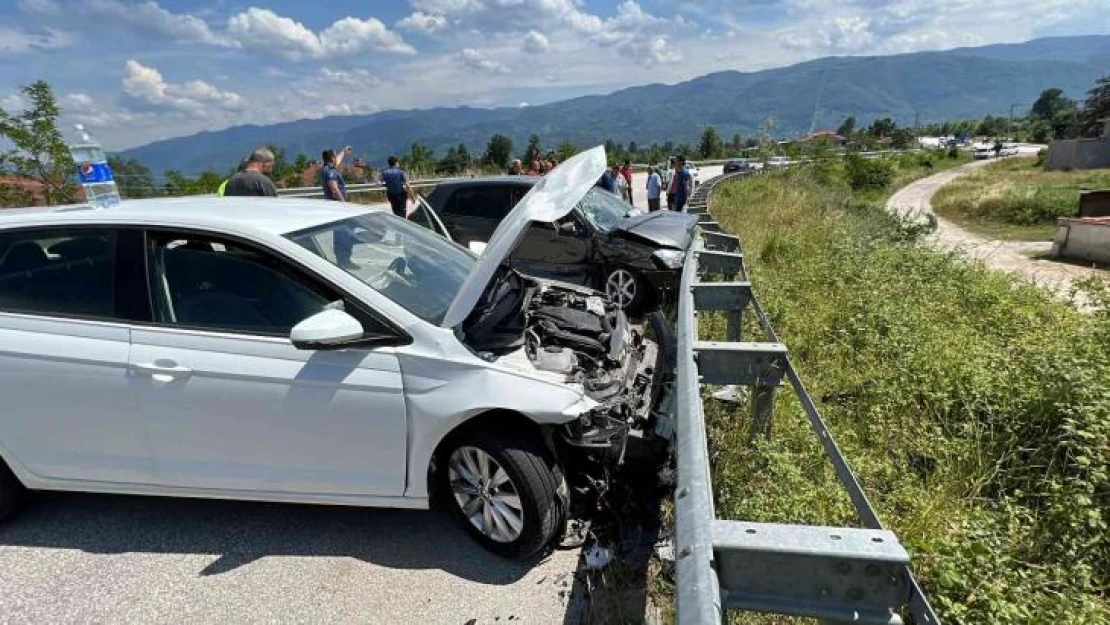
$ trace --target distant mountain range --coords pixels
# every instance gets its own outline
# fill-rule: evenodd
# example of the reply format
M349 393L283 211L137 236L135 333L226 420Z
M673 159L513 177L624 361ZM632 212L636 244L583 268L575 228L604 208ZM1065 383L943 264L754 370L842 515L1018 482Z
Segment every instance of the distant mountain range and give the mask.
M831 57L758 72L723 71L673 85L654 84L542 105L519 108L439 108L304 120L264 126L248 125L165 140L124 151L122 156L136 158L157 173L170 169L191 173L207 170L225 171L254 146L268 143L284 147L291 156L302 151L315 158L323 148L346 144L357 146L359 154L379 165L390 153L405 153L415 140L432 147L439 156L448 147L464 142L473 153L482 153L491 134L509 135L518 151L533 132L549 147L566 139L582 146L602 143L607 139L644 145L669 141L695 143L706 125L715 125L722 137L754 135L766 118L774 118L778 135L791 136L822 128L833 128L853 114L861 125L887 115L902 124L913 124L916 115L922 122L978 118L989 114L1008 115L1012 104L1018 104L1015 114L1026 112L1042 89L1059 86L1069 96L1081 100L1098 77L1110 74L1110 35L1035 39L1030 42L876 57Z

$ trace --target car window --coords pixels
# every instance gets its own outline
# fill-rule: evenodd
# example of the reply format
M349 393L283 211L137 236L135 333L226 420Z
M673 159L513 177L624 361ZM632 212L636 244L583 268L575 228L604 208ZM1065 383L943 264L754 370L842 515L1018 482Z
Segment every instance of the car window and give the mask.
M456 190L453 197L448 203L449 211L453 214L460 216L476 217L500 221L509 213L514 204L510 190L509 185L477 185L461 187Z
M474 255L457 245L409 221L385 212L374 212L285 235L291 240L342 269L420 318L434 324L440 323L475 263Z
M609 232L619 224L630 213L631 207L618 196L607 191L595 187L590 190L579 204L579 208L585 217L594 227L603 232Z
M113 285L115 233L107 229L58 230L43 229L0 233L0 310L39 313L50 315L110 318L114 313Z
M150 250L156 321L164 324L237 333L276 335L288 335L293 326L341 298L338 293L310 279L286 261L234 242L199 235L156 233L151 238Z

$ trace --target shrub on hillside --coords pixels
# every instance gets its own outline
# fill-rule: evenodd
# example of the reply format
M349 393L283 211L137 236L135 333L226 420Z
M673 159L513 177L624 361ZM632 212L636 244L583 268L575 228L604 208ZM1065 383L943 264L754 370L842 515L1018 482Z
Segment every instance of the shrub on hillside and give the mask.
M886 189L892 182L894 175L894 169L888 162L878 159L867 159L855 154L848 154L845 158L845 171L849 186L856 191L880 191Z

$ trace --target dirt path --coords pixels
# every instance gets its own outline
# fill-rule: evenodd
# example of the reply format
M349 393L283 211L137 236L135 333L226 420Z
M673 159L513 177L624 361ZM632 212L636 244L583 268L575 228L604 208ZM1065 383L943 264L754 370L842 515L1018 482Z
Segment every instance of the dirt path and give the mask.
M1050 242L1014 242L989 239L969 232L948 220L937 216L937 230L928 240L933 247L948 250L957 250L969 258L980 261L992 268L1020 276L1048 289L1058 296L1081 306L1083 302L1072 301L1070 294L1073 285L1084 278L1098 275L1110 278L1110 273L1086 267L1033 257L1047 254L1052 246ZM932 197L942 187L958 177L974 169L988 164L993 161L978 161L919 180L898 191L887 203L886 207L889 212L911 218L924 219L926 215L934 214L931 208Z

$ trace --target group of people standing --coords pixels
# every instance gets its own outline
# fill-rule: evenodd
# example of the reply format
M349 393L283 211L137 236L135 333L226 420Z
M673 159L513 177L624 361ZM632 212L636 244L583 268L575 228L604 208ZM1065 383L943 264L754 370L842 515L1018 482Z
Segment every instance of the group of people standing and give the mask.
M670 159L669 164L670 178L667 182L665 194L667 210L682 211L693 192L694 185L693 177L685 167L686 161L682 155ZM630 161L626 160L622 165L615 164L602 175L596 185L620 196L631 205L635 206L632 181L633 173ZM648 168L648 175L645 187L649 213L660 210L664 184L662 174L658 168L653 166Z
M544 176L558 165L558 161L553 153L544 158L537 158L532 160L529 169L525 170L523 164L522 159L513 159L508 170L507 174L511 176L517 175L538 176Z
M272 171L275 159L273 152L267 148L257 148L241 161L238 172L219 186L218 194L222 196L277 196L276 186L268 176ZM347 146L340 150L327 149L322 152L322 165L316 177L326 200L348 202L345 180L341 169L342 161L353 153L353 147ZM392 155L388 160L388 167L379 172L379 180L383 185L393 213L401 217L408 217L408 202L415 202L415 196L406 172L398 166L398 159Z

